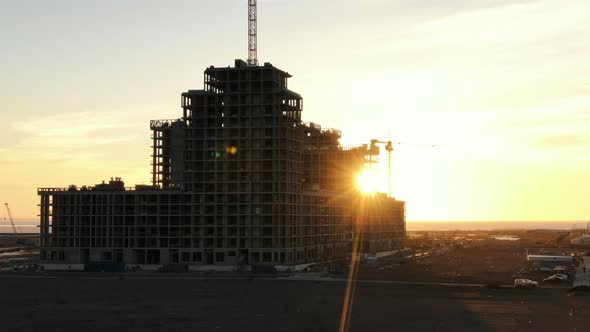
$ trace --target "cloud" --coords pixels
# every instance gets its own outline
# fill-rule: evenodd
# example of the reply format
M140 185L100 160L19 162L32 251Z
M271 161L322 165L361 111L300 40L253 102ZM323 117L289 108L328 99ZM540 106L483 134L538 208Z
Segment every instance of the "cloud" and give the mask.
M30 135L41 137L79 137L85 135L92 134L104 130L129 127L128 123L120 121L120 115L113 111L101 112L93 112L85 111L83 112L59 114L40 117L14 123L14 129Z
M567 7L560 1L545 0L484 7L431 18L422 22L399 29L382 28L378 36L357 50L370 51L373 64L377 61L396 71L414 68L425 70L442 69L453 73L454 79L468 82L474 91L479 91L476 102L501 107L534 97L545 100L562 97L566 93L580 92L584 75L579 74L590 71L587 59L590 47L583 36L590 34L590 4L586 1L569 1Z
M147 125L147 119L137 119L137 113L132 110L94 110L72 113L57 114L26 119L15 123L11 126L12 130L20 135L21 139L10 146L4 147L4 152L0 158L3 162L12 163L18 163L39 161L67 163L81 163L85 165L100 160L103 155L115 153L129 153L123 149L141 140L143 144L148 141L149 133ZM146 137L139 137L143 131Z
M564 6L563 2L550 0L519 3L511 3L507 5L480 8L473 10L436 18L414 26L403 32L406 46L431 47L441 47L458 46L462 49L487 49L498 45L519 47L535 45L544 47L551 46L544 43L549 40L561 40L571 37L578 39L581 37L569 33L587 30L590 24L587 20L589 4L585 1L571 1L568 6ZM541 45L537 44L538 41L543 41Z
M397 135L407 136L410 141L425 137L429 141L446 144L464 158L482 158L531 163L562 162L556 155L562 152L564 160L586 162L588 157L579 156L577 152L557 150L557 147L581 146L590 139L590 104L588 79L590 46L584 38L590 33L590 2L575 0L564 5L562 1L541 0L518 2L488 2L480 6L481 2L449 1L435 5L450 8L462 7L462 3L469 8L431 16L403 27L383 28L374 35L368 34L366 45L357 48L359 56L371 56L372 61L365 57L366 66L380 68L381 75L367 69L345 95L351 96L338 107L345 109L352 99L353 109L370 109L372 114L378 109L380 117L390 119L386 126L367 116L366 122L384 133L387 125Z
M16 145L20 142L25 138L26 138L26 134L23 132L14 128L14 127L9 125L4 127L2 131L0 131L0 150L1 152L4 148L8 148Z
M587 137L579 135L555 135L553 136L547 136L542 138L538 140L538 145L544 148L558 148L571 147L586 146L590 145L590 141Z

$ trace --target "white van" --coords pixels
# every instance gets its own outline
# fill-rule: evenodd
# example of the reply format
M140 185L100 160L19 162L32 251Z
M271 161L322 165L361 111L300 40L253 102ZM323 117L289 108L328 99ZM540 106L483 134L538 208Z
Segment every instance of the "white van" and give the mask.
M538 286L538 282L528 279L515 279L514 283L514 287L517 288L535 288Z

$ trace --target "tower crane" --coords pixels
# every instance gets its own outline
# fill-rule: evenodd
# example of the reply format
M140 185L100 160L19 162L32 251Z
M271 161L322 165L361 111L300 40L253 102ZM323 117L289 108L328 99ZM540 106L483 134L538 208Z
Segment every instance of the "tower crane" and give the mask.
M248 0L248 66L258 66L257 53L257 0Z
M370 151L372 157L373 153L378 154L378 151L377 144L385 144L385 150L387 151L388 157L388 196L392 198L392 186L391 182L392 176L391 171L392 165L392 161L391 161L393 149L393 144L391 140L385 141L380 141L377 139L373 139L371 140Z
M9 219L10 220L13 232L16 236L17 232L17 231L12 217L10 209L8 203L4 203L4 204L6 208Z
M8 203L4 203L4 204L6 208L7 212L12 228L13 232L15 237L17 237L16 242L16 244L26 244L26 240L22 239L23 238L18 238L18 233L9 207Z
M388 196L392 198L392 154L394 150L393 145L396 144L402 144L406 145L407 143L398 142L394 143L390 140L386 141L382 141L377 139L372 139L369 150L369 154L370 158L375 155L379 155L379 150L376 144L383 144L388 155ZM439 147L439 145L429 144L409 144L412 145L426 145L434 148ZM370 164L373 161L370 159Z

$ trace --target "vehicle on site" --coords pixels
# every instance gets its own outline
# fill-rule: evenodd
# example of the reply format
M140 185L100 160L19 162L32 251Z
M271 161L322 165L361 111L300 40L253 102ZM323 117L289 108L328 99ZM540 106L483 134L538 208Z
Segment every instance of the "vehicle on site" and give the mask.
M568 277L564 275L558 274L556 274L543 279L544 284L545 283L559 283L566 282L568 281Z
M528 279L515 279L514 284L514 288L526 289L530 289L538 287L538 282Z

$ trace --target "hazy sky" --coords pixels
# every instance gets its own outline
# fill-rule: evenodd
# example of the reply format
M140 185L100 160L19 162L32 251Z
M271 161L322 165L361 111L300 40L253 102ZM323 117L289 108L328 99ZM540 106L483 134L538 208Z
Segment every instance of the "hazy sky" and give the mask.
M407 200L407 220L590 220L590 0L521 1L475 0L341 0L260 0L259 5L259 58L293 74L289 87L304 96L304 120L343 130L344 143L363 143L376 138L405 142L394 151L394 189L396 196ZM202 88L203 70L210 65L225 66L247 56L247 0L185 1L62 0L0 1L0 113L3 125L0 134L0 201L10 203L15 217L33 219L37 214L36 187L94 184L113 176L122 176L128 185L150 182L149 119L180 117L180 92ZM443 144L434 150L418 143Z

